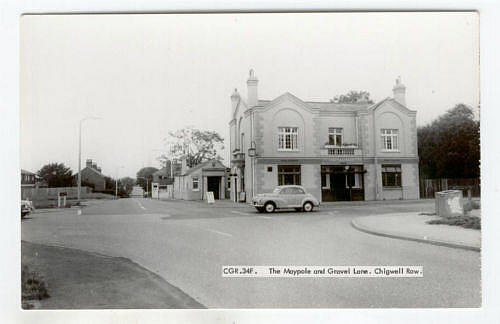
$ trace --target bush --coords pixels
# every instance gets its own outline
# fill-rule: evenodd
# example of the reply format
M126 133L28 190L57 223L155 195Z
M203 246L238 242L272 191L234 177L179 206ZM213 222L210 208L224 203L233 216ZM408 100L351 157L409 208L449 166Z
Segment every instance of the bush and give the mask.
M30 271L27 266L24 266L22 270L21 276L22 286L22 306L26 309L33 308L33 305L27 301L34 300L39 300L50 297L47 290L43 276L36 272Z
M459 216L457 217L446 217L434 220L429 221L426 223L431 224L443 224L455 226L460 226L465 228L480 229L481 229L481 220L479 217L471 216Z
M474 200L470 201L466 200L464 204L464 210L465 212L469 212L474 209L480 209L480 204L479 202Z

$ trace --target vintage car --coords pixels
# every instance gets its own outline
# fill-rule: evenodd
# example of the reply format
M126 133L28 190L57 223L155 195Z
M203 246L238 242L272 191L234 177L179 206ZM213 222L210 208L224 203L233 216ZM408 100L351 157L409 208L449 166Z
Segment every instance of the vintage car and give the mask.
M34 209L32 202L29 200L21 200L21 218L24 218L27 214L31 213Z
M271 213L278 209L283 209L292 208L298 211L304 211L308 212L312 211L314 207L318 207L320 205L319 200L315 198L312 194L306 192L306 191L302 186L296 185L277 186L272 193L259 194L253 197L252 204L259 212L264 212Z

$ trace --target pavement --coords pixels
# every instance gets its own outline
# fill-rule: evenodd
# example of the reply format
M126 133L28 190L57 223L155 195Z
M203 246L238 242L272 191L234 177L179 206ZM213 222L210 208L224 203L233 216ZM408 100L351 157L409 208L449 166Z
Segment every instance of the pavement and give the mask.
M480 251L481 247L481 234L480 230L465 228L458 226L427 224L428 221L441 218L437 216L423 215L413 212L411 213L401 213L389 214L381 216L369 216L356 218L351 221L352 226L357 229L368 233L387 237L400 239L449 247L475 251Z
M217 202L213 206L202 202L166 201L138 198L89 202L80 215L72 208L61 212L33 214L21 221L21 236L23 240L37 244L62 246L110 256L127 258L154 273L207 308L376 308L481 307L481 254L476 252L374 235L354 229L351 225L352 220L365 216L384 217L388 214L434 212L434 201L414 201L374 203L362 202L323 206L311 213L281 211L271 214L261 214L247 204L232 206L230 202ZM424 267L424 277L417 278L222 278L222 265L314 265L331 266L349 265L356 266L413 265Z

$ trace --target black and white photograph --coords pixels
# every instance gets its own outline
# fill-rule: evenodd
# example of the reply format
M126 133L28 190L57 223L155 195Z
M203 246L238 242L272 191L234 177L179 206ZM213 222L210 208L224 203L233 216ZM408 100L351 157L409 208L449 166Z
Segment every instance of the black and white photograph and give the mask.
M483 230L484 183L480 54L480 12L466 11L290 12L209 12L23 13L19 18L18 200L16 220L19 224L17 282L20 310L27 315L38 311L203 310L412 310L425 309L477 311L484 307ZM236 317L220 317L213 323L241 323Z

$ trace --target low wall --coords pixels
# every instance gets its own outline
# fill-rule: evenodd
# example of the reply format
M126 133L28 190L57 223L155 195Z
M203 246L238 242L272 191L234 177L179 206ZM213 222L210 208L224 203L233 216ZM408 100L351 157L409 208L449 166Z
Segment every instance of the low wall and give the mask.
M30 200L36 200L53 199L57 199L60 192L65 192L67 195L67 199L77 198L78 194L78 187L58 187L54 188L21 188L21 197L24 201L25 199ZM81 194L82 198L87 195L92 193L92 187L81 186Z

